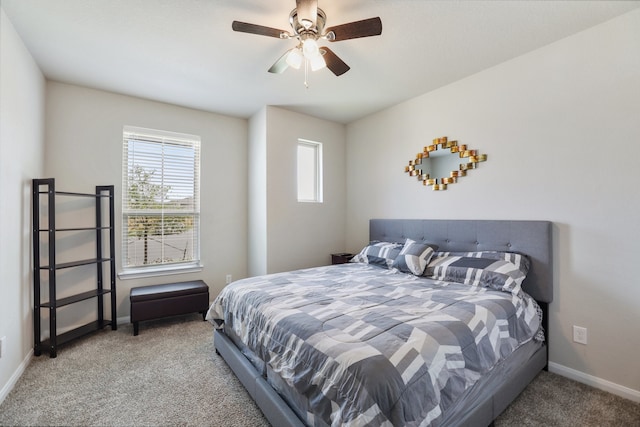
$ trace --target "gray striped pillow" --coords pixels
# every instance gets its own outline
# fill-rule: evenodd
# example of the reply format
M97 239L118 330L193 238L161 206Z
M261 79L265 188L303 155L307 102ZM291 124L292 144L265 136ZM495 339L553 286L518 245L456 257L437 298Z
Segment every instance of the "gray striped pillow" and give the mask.
M434 249L428 244L417 242L411 239L406 239L405 244L393 263L392 267L406 273L410 273L420 277L424 273L425 269L434 253Z
M425 271L425 276L438 280L455 282L510 292L516 294L520 292L522 283L526 277L530 267L530 261L526 255L510 252L480 251L482 252L437 252L432 258Z
M393 263L403 247L402 243L372 241L350 260L350 262L356 262L377 265L381 267L389 269L392 267Z

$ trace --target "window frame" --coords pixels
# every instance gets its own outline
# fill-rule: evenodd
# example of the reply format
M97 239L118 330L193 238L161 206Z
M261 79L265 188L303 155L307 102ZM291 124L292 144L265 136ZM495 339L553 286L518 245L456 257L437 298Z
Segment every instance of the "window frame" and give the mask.
M296 182L297 186L296 190L297 201L300 203L323 203L323 144L320 142L299 138L296 147ZM303 147L310 147L314 149L315 158L314 161L314 169L313 169L315 185L314 194L315 197L311 199L301 198L300 195L300 159L299 154L301 145Z
M122 166L122 197L121 270L118 274L119 279L129 279L188 273L202 271L203 267L201 263L200 250L201 237L200 232L200 218L201 214L200 203L201 138L196 135L187 134L130 126L124 126L122 143L123 151ZM128 218L133 215L149 215L150 211L142 209L129 209L129 192L128 194L130 169L133 165L129 164L130 141L136 141L161 145L161 154L153 160L160 160L159 165L164 165L166 157L165 146L183 146L192 148L194 157L193 180L193 210L167 209L165 212L165 207L169 202L161 201L162 208L157 212L153 212L151 216L157 215L161 216L165 213L184 215L191 218L193 230L190 239L192 243L192 259L184 262L164 262L133 266L127 265L129 254ZM161 170L161 181L164 185L166 176L165 171Z

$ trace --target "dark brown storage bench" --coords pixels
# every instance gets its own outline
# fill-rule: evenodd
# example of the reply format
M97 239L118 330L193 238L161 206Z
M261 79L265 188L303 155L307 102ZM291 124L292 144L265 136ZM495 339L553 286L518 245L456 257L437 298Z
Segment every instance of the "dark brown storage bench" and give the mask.
M201 280L194 281L162 284L132 288L130 292L130 305L131 321L133 324L134 336L139 334L139 322L171 316L198 312L202 314L204 320L209 304L209 289L207 284Z

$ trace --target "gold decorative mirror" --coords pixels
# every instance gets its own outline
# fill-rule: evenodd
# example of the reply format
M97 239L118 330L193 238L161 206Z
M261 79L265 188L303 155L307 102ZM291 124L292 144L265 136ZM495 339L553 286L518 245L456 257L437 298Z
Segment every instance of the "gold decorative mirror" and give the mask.
M487 154L478 154L478 150L469 149L466 145L460 145L454 140L450 142L446 136L434 139L432 145L425 146L422 152L418 153L415 159L409 161L409 165L405 167L405 173L417 177L418 181L422 181L424 186L431 186L434 191L446 190L449 184L457 183L459 178L467 175L467 171L477 168L478 163L487 160Z

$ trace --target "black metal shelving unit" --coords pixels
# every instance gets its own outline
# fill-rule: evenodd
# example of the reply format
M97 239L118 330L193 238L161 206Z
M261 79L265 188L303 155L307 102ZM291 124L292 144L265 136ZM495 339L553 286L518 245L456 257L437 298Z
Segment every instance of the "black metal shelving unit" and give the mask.
M116 303L114 201L114 185L96 186L94 194L55 191L55 178L32 179L34 294L34 355L39 356L46 350L52 359L56 357L58 346L108 326L113 330L117 330ZM58 196L75 197L87 197L95 199L95 227L56 228L56 200ZM95 258L77 260L72 262L56 263L56 237L58 233L81 232L95 232L96 254ZM88 291L57 299L57 288L56 277L58 270L71 268L96 264L96 288ZM57 334L57 310L62 307L94 298L97 300L97 320L61 334ZM49 301L41 302L41 275L48 271L48 289ZM49 338L42 340L42 315L41 310L49 310ZM41 204L46 196L47 214L46 227L41 227ZM110 296L111 319L104 319L104 300ZM103 272L104 264L109 264L109 287L103 285ZM48 263L44 266L41 260L41 247L47 246ZM104 235L106 230L108 237L108 250L104 251ZM108 218L103 218L103 209L108 210ZM42 235L46 233L47 237L45 243ZM108 208L102 206L106 199Z

